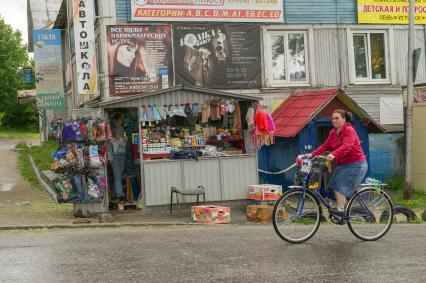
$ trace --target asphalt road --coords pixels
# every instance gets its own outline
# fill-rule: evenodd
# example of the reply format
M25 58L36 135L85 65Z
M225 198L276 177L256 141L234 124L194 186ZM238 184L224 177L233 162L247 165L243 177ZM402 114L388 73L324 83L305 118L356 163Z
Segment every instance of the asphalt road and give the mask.
M101 228L97 229L24 231L8 231L0 232L0 282L7 282L315 282L425 282L426 274L426 225L407 225L394 225L386 236L377 242L363 242L352 236L346 226L323 225L315 236L305 244L295 245L287 244L278 238L270 225L230 225L122 228L114 229Z

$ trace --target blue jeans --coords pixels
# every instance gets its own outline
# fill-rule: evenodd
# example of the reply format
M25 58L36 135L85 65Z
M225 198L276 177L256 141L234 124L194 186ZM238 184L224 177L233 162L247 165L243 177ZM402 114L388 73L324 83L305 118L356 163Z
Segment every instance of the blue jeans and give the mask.
M124 198L123 188L122 185L122 181L121 181L124 170L125 164L125 155L119 154L113 154L112 167L114 179L114 188L113 197L118 198Z
M348 198L352 196L352 195L358 188L364 178L368 168L367 161L359 162L341 165L336 168L333 173L330 182L329 187L333 188L336 192L340 192Z

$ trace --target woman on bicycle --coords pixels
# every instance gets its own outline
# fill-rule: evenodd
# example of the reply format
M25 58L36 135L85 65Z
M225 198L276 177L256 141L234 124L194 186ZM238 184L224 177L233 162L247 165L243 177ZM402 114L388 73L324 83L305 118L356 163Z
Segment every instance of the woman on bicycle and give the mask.
M364 178L368 168L365 156L361 147L359 138L355 130L349 122L352 118L351 113L341 109L336 109L332 115L332 123L334 127L330 132L326 141L317 149L307 156L309 159L328 151L332 152L325 158L331 162L335 160L337 166L332 175L329 186L330 188L334 189L337 201L337 208L329 210L330 213L340 216L344 215L346 200L353 194Z

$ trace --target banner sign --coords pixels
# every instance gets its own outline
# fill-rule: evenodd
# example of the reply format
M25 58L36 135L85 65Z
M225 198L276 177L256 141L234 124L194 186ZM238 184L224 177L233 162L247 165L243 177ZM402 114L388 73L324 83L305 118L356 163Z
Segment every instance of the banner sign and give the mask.
M32 72L33 71L32 68L24 68L23 70L24 82L27 83L31 83L33 82L32 75L33 77Z
M35 89L31 89L27 90L18 90L17 93L17 98L20 104L28 104L33 103L37 101L37 94Z
M379 24L409 24L409 0L358 0L358 23ZM415 24L426 24L426 0L415 0Z
M204 22L251 22L274 23L283 23L283 0L258 0L254 1L240 0L131 0L131 5L132 21L195 21L200 20Z
M34 46L35 74L36 88L38 103L38 107L43 110L60 110L64 109L64 99L63 76L62 60L61 37L60 30L52 29L48 30L33 30Z
M144 92L166 89L173 85L173 69L171 39L171 29L169 25L111 25L107 27L107 34L109 70L109 83L111 96L121 96L132 95Z
M78 87L78 94L82 94L84 102L89 101L91 97L97 93L97 71L95 45L94 20L94 7L93 0L73 0L73 14L75 45L77 81Z
M36 90L32 89L28 89L30 90L18 90L17 93L17 98L21 98L36 97L37 95Z
M221 25L176 25L173 30L174 38L175 80L176 84L192 85L202 87L221 89L261 88L261 64L260 33L259 26L255 25Z

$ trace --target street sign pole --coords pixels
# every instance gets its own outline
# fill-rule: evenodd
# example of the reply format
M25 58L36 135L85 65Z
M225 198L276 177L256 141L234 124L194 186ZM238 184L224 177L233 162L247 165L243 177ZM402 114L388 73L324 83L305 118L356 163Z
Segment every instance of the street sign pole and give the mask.
M415 0L409 0L409 23L408 46L408 59L407 96L406 113L405 136L406 150L405 171L404 194L404 199L412 199L412 170L411 166L412 158L412 130L413 108L414 89L413 76L413 60L415 41L414 28L415 4Z

